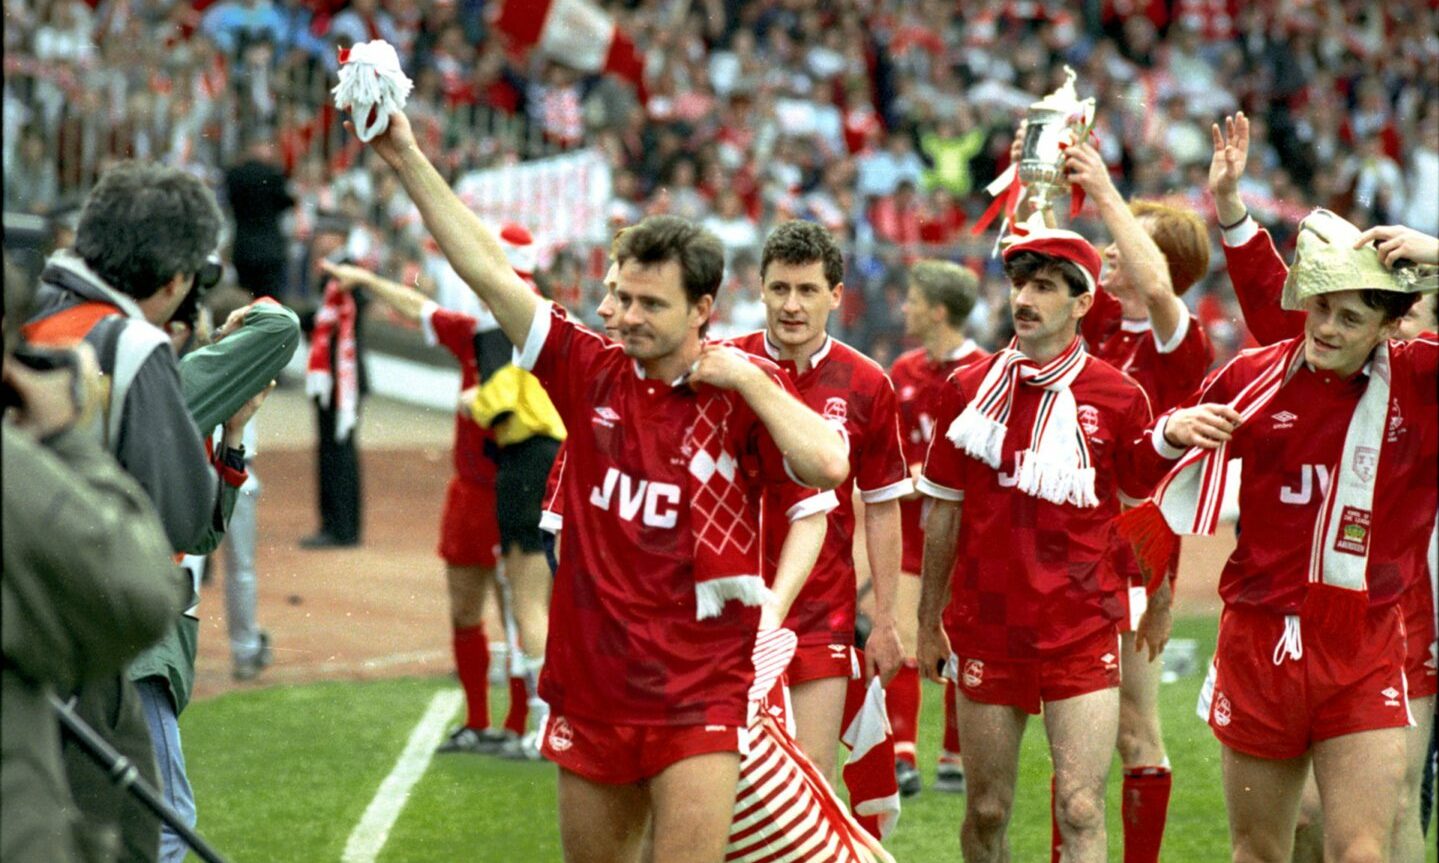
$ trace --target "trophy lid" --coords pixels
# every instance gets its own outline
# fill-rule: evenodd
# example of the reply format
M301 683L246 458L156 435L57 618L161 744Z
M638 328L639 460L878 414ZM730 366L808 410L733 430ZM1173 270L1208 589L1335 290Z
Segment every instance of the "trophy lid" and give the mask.
M1067 64L1064 68L1065 76L1065 81L1060 87L1040 100L1032 104L1031 108L1035 110L1045 110L1066 113L1075 109L1080 103L1075 86L1076 72Z

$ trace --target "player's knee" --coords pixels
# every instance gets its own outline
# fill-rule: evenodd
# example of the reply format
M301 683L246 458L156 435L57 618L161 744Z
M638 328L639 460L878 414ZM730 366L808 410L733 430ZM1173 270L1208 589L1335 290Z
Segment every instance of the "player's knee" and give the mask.
M1104 807L1101 789L1087 788L1079 788L1060 794L1056 804L1056 816L1062 827L1068 827L1070 832L1089 832L1099 829L1104 821Z
M1342 847L1332 849L1325 854L1325 859L1339 863L1381 863L1387 859L1387 839L1367 836L1348 842Z
M1296 832L1317 831L1322 831L1322 810L1317 799L1312 801L1306 797L1301 801L1296 826Z
M1161 738L1156 727L1144 717L1134 716L1130 722L1121 722L1117 738L1117 750L1124 765L1130 767L1163 765L1166 757Z
M1002 831L1008 823L1012 807L1012 795L1004 795L996 793L977 793L971 786L969 799L967 804L966 823L980 835L996 833Z

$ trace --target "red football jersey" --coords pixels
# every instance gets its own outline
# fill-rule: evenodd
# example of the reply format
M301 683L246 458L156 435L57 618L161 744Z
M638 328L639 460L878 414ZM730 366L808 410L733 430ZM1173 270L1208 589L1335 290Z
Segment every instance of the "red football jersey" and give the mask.
M517 364L537 374L569 429L565 458L563 550L550 609L550 633L539 693L558 715L570 714L609 722L644 725L744 724L747 691L753 679L751 653L760 609L730 602L719 617L697 621L693 565L695 540L691 529L689 457L682 450L698 412L697 394L685 383L650 380L620 346L569 320L561 307L552 304L539 309ZM833 507L834 495L800 487L789 478L781 453L743 398L730 392L729 450L739 455L737 479L756 508L768 488L794 519ZM793 394L793 384L772 365L772 377ZM760 568L759 542L755 542L755 570Z
M1283 613L1296 613L1305 596L1312 534L1328 485L1339 464L1350 419L1368 383L1367 368L1347 379L1303 365L1279 390L1264 411L1236 430L1229 445L1234 458L1242 459L1238 542L1221 575L1219 592L1226 603L1256 606ZM1390 341L1391 375L1389 416L1377 463L1367 577L1371 605L1392 604L1413 580L1425 571L1424 559L1435 515L1432 493L1426 510L1413 490L1434 487L1432 467L1439 380L1439 342L1424 338L1406 342ZM1190 403L1227 402L1285 352L1291 341L1243 352L1216 373Z
M479 373L474 340L479 324L478 320L470 315L445 309L432 302L426 302L421 309L421 328L428 344L440 344L456 357L460 365L462 391L479 383ZM490 432L471 420L456 413L453 458L454 468L457 476L467 481L494 484L497 464L485 453L487 441L491 439Z
M1176 330L1164 344L1160 343L1148 320L1136 321L1123 318L1120 303L1100 287L1091 311L1081 321L1081 332L1091 353L1133 378L1144 390L1155 413L1162 413L1187 398L1202 382L1214 359L1213 349L1203 328L1192 314L1184 313Z
M890 376L899 401L901 434L907 463L912 471L922 465L934 431L934 411L948 376L961 366L987 358L989 353L970 340L966 340L961 346L942 360L932 360L924 348L910 350L897 358L890 369ZM901 518L903 545L901 570L908 573L920 574L923 555L923 524L929 508L929 498L923 496L901 500Z
M1119 513L1121 493L1135 500L1146 497L1167 466L1144 438L1151 414L1140 386L1108 364L1089 358L1070 388L1078 408L1080 425L1090 447L1099 506L1088 508L1052 503L1016 489L1015 456L1029 445L1029 433L1045 390L1020 383L1015 389L999 471L965 453L946 437L947 430L975 395L994 358L967 365L953 374L936 408L936 430L919 483L920 490L933 497L963 502L949 605L945 613L945 627L958 654L990 659L1033 660L1073 644L1120 619L1122 609L1118 594L1123 585L1112 568L1101 565L1110 540L1110 520Z
M815 566L792 605L784 625L797 633L800 645L852 644L857 598L853 547L855 516L852 495L856 485L864 503L878 503L902 497L912 489L899 435L898 407L894 389L882 368L863 354L830 336L811 358L809 368L800 374L792 361L778 359L778 349L760 331L733 339L731 343L750 353L769 357L790 375L806 404L842 430L849 447L850 476L836 491L839 506L829 514L825 540ZM767 577L772 577L789 523L779 519L764 519Z

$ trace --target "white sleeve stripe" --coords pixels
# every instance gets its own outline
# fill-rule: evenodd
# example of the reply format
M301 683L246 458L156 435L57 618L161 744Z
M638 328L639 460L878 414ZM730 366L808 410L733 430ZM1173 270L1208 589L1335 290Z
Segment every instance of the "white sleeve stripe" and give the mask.
M551 327L553 311L551 306L542 303L537 305L530 329L522 349L516 353L515 364L526 371L533 371L547 338Z
M903 497L913 492L913 481L907 477L899 481L873 490L860 490L861 499L865 504L879 503Z
M792 523L800 519L813 515L827 513L838 508L838 499L833 490L828 490L818 494L804 499L791 506L786 514L788 521Z
M1251 215L1246 214L1245 218L1238 224L1222 232L1224 245L1232 248L1246 244L1258 234L1259 229L1257 224Z
M1190 315L1187 308L1176 295L1171 300L1180 307L1180 317L1175 329L1167 342L1161 343L1158 335L1151 325L1150 331L1155 343L1156 348L1159 354L1164 355L1169 354L1176 350L1183 342L1188 333L1191 324Z
M917 490L928 496L943 500L959 502L963 500L965 492L938 484L921 475L916 483Z
M1166 459L1173 460L1180 458L1187 450L1183 448L1178 448L1169 444L1164 434L1167 425L1168 415L1161 417L1155 426L1151 436L1153 445L1156 452Z
M420 327L426 344L432 347L438 345L438 338L433 323L433 315L441 308L432 300L424 300L420 310Z

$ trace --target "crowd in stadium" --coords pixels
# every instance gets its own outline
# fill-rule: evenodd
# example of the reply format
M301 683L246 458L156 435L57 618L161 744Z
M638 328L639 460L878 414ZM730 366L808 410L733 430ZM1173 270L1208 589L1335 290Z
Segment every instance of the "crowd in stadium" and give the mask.
M1405 192L1439 179L1439 120L1431 70L1439 51L1424 3L1241 4L1227 0L1069 4L996 0L964 4L964 15L945 2L812 4L797 2L612 3L618 22L644 52L648 100L640 104L627 84L601 76L582 77L558 63L508 54L477 2L314 2L247 0L192 2L10 2L5 37L5 172L35 182L6 184L6 208L43 213L74 204L105 163L124 156L161 158L216 180L253 131L273 136L298 193L292 241L305 242L317 208L348 207L374 229L376 261L392 273L421 258L418 220L393 183L341 136L328 100L338 45L377 33L396 45L416 87L409 106L418 129L450 179L470 169L579 147L600 147L615 171L614 223L662 211L702 220L734 248L754 248L767 227L787 217L813 218L852 243L851 292L840 331L883 358L897 354L900 326L894 313L903 264L922 247L983 269L987 245L965 230L988 201L981 189L1003 168L1018 115L1037 95L1053 89L1066 62L1078 71L1082 94L1097 97L1099 147L1127 195L1176 196L1203 210L1209 122L1217 114L1245 108L1254 120L1255 164L1245 184L1259 218L1280 229L1310 206L1322 204L1361 222L1439 223L1435 201ZM1190 296L1226 357L1242 340L1223 280L1206 281ZM979 315L993 313L998 273L991 267ZM496 123L502 135L476 134L476 109ZM571 260L561 256L556 277L573 281ZM736 332L755 322L740 309Z

